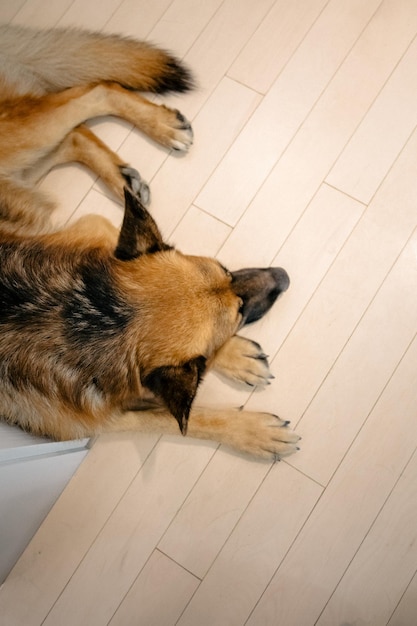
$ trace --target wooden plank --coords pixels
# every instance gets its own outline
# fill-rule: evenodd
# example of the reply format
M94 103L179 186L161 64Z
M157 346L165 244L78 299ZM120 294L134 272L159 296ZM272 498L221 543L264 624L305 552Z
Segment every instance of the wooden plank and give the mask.
M69 222L72 223L83 217L92 214L100 215L110 221L115 228L120 228L123 219L124 211L122 206L113 200L108 198L93 188L87 195L70 218Z
M286 419L298 421L305 411L390 270L416 226L415 199L417 195L417 165L415 157L417 146L417 131L409 142L369 207L360 220L329 271L316 291L272 363L272 371L277 377L273 385L264 392Z
M274 466L255 496L216 560L179 621L177 626L194 626L200 623L203 615L205 624L226 624L230 626L241 626L246 620L269 581L321 494L321 488L306 477L292 469L283 462ZM264 624L261 620L256 624Z
M171 50L180 57L184 56L204 29L208 24L222 4L222 0L206 0L203 2L196 2L193 0L174 0L150 33L149 39L166 49Z
M272 184L273 192L262 198L262 189L235 230L236 237L243 238L242 228L257 239L257 233L264 231L265 238L271 239L269 214L288 208L291 212L293 225L300 214L300 209L294 211L294 204L300 199L303 209L316 190L392 68L393 54L390 45L393 39L400 55L404 49L400 41L386 33L387 53L372 69L363 43L358 44L314 109L312 115L308 115L379 4L379 0L372 0L365 3L358 0L337 0L329 3L264 99L233 146L196 199L197 206L235 226L262 184L273 171L264 191ZM277 251L275 235L273 242L262 240L262 260L269 251L268 264ZM374 74L373 81L364 80L371 68ZM378 31L374 36L379 38L382 34ZM296 140L288 147L296 134ZM387 27L383 20L381 28Z
M54 27L65 12L72 3L73 0L57 0L50 4L47 11L43 10L45 9L44 0L27 0L15 15L10 23L40 28L47 28Z
M0 4L0 19L2 23L8 23L13 20L14 16L18 13L23 6L27 0L18 0L10 4L9 2L5 3L4 2Z
M232 225L241 217L225 247L241 245L246 261L261 264L269 264L312 198L407 47L409 40L413 37L415 25L410 29L409 39L397 36L397 32L403 33L409 22L408 12L398 12L396 3L387 0L367 26L295 136L259 190L259 186L275 161L270 163L267 172L258 177L259 168L270 158L263 148L257 152L255 143L247 145L247 156L243 149L238 153L241 165L222 178L243 200L241 205L233 200L235 194L228 193L227 204L221 209ZM352 2L348 2L345 9L354 21L357 36L369 17L367 12L376 7L374 3L358 2L354 11ZM349 19L346 24L340 23L335 37L344 39L353 27ZM213 207L199 201L195 203L215 216L218 212L218 204L213 198ZM325 15L325 10L296 53L302 50ZM215 190L222 189L216 174L210 181L210 186ZM292 110L298 106L299 100L294 96L289 98L287 105ZM305 52L306 57L317 54L310 46ZM316 82L316 71L309 73L310 81ZM275 125L269 124L269 133L275 134ZM338 2L333 11L340 12L342 4ZM286 124L288 116L284 114L280 124ZM329 34L322 32L321 37L327 41ZM370 49L378 50L378 54L370 55ZM279 228L270 229L272 223L279 224ZM242 185L245 185L245 194L240 196ZM296 80L297 94L301 83ZM248 179L253 188L246 188ZM287 65L287 71L291 69L292 62ZM249 198L254 198L247 209ZM243 133L238 140L243 141ZM382 39L385 46L379 45ZM225 172L224 164L220 171ZM233 150L238 148L238 141ZM270 147L275 150L275 143Z
M318 392L298 425L298 429L308 443L305 449L290 462L322 484L327 484L358 432L417 331L417 299L415 295L417 284L417 266L416 262L417 230L386 279Z
M228 76L244 84L261 93L267 93L277 77L287 64L325 6L329 0L312 0L307 3L303 0L293 0L289 2L285 0L277 0L258 28L238 56L228 72Z
M239 53L249 37L253 34L268 12L273 4L274 0L259 0L255 2L248 0L224 0L205 28L185 56L184 60L194 72L197 80L197 88L187 99L187 109L190 119L194 118L214 91ZM225 107L221 113L221 117L225 117L233 124L234 113L233 109ZM172 96L168 101L174 107L181 108L182 96ZM213 133L217 133L217 125L215 121L211 127ZM228 114L233 111L233 115Z
M405 626L408 624L412 624L417 614L417 571L407 589L388 623L388 626Z
M100 626L110 620L152 553L155 546L165 531L214 452L216 446L172 437L163 440L153 451L98 535L44 622L45 626L84 624L91 626Z
M417 511L415 495L417 483L417 454L416 452L389 497L322 614L317 622L317 626L332 626L339 623L368 623L374 626L385 626L388 622L393 608L401 598L416 570L417 560ZM414 612L414 618L404 624L413 624L417 616Z
M416 411L417 401L417 387L414 383L417 364L417 342L416 338L395 373L352 447L270 583L247 623L250 626L261 624L265 626L309 626L317 620L385 502L414 452L417 433Z
M365 203L369 203L395 159L415 127L417 120L417 41L413 41L381 92L325 180L331 184ZM405 0L396 4L397 11L403 11L409 20L408 26L414 30L417 19L417 6L414 0Z
M103 29L106 32L114 32L139 38L146 39L150 32L158 22L171 3L171 0L153 0L151 3L146 0L122 0L119 6L105 25Z
M56 26L63 27L72 27L74 26L98 31L106 24L120 4L120 0L90 0L86 2L83 0L74 0L59 20Z
M159 549L198 577L203 578L270 468L270 464L252 461L245 456L218 450L162 539L158 545Z
M80 203L84 200L91 189L96 179L95 175L90 171L77 164L72 163L62 167L54 169L43 179L39 185L39 189L56 203L56 209L50 218L55 228L59 228L66 224Z
M160 552L155 550L113 617L108 626L137 626L141 624L148 626L172 626L180 616L183 608L188 602L195 591L200 581Z
M196 141L188 154L174 156L166 161L152 181L152 193L155 216L164 233L169 234L178 223L192 203L196 195L237 136L259 102L260 96L247 88L225 77L219 84L203 108L194 120L193 125ZM233 117L225 115L225 111L233 111ZM182 111L187 115L189 101Z
M178 249L187 254L194 255L216 256L219 249L223 244L230 232L230 227L195 207L191 206L172 234L170 240Z

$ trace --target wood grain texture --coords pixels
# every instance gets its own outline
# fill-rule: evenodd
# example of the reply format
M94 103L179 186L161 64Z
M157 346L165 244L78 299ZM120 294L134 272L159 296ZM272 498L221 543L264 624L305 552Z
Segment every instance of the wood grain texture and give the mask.
M417 606L416 498L417 384L417 155L416 106L417 6L414 0L261 0L210 0L201 3L188 0L107 0L103 2L24 0L0 5L1 20L21 24L47 26L73 24L147 38L180 54L195 71L200 87L192 94L164 99L194 121L195 143L187 156L179 157L147 140L129 124L110 118L94 121L94 130L150 181L153 197L151 211L165 235L187 253L214 255L231 269L272 264L288 269L292 286L264 319L241 333L261 343L276 379L263 391L228 384L215 374L208 375L197 395L200 403L270 410L291 421L302 436L300 453L276 465L254 461L209 444L185 439L115 435L99 438L0 590L0 626L143 626L314 626L415 626ZM102 213L118 226L122 210L101 183L76 165L51 172L41 185L61 200L56 219L59 224L90 212Z

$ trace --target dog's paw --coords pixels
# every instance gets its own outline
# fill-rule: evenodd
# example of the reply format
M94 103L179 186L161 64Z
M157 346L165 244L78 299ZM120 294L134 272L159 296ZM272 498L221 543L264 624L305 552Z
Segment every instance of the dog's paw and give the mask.
M128 165L120 167L120 171L128 186L131 191L138 197L140 201L146 208L150 203L150 189L147 183L143 181L138 171Z
M267 357L258 343L240 336L235 335L220 348L216 355L212 366L217 371L229 378L240 382L252 387L269 385L273 376L270 371Z
M299 450L298 443L300 439L299 435L288 427L289 423L272 414L240 410L236 412L233 417L229 416L225 430L223 443L253 456L271 461L278 461L282 458L290 455Z
M179 151L187 151L193 143L193 139L194 137L192 127L190 123L184 115L177 110L175 110L175 120L173 130L173 135L171 139L171 146L174 150Z
M190 123L183 114L177 110L161 105L159 109L158 123L153 131L154 138L162 144L169 148L179 152L187 152L193 143L193 131Z

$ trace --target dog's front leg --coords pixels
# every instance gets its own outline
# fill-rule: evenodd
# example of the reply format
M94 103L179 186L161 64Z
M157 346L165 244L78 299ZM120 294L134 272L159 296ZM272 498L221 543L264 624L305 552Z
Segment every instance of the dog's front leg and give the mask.
M251 386L263 386L268 385L273 377L269 369L267 357L258 343L240 336L236 335L230 339L218 350L210 364L210 367L228 378L245 384Z
M255 457L271 461L276 461L295 452L298 448L299 435L290 429L287 422L272 414L231 409L214 409L195 407L191 411L188 423L187 437L216 441L222 444ZM138 431L150 433L171 434L179 435L178 423L166 409L140 411L128 411L109 422L103 428L103 432L118 431Z

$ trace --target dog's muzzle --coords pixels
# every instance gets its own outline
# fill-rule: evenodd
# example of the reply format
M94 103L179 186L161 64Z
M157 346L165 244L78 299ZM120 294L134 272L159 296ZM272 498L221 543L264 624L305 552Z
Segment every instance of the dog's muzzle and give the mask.
M281 268L264 268L260 269L244 269L232 273L232 288L235 294L241 298L243 303L241 310L242 316L241 326L252 323L263 317L272 306L279 296L288 289L290 282L287 272Z

